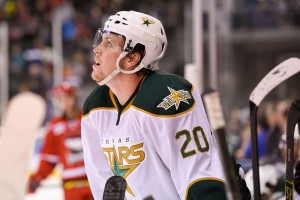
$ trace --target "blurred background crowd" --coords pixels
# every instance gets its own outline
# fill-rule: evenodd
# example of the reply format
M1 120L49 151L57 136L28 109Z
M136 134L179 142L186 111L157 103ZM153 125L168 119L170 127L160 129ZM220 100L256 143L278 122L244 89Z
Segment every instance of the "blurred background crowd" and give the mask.
M88 2L77 0L56 0L52 1L36 0L0 0L0 22L5 21L9 23L9 51L10 93L10 97L25 88L35 91L45 97L47 92L53 85L52 32L53 19L58 16L62 21L64 72L65 79L73 79L78 85L91 84L89 73L92 60L91 54L92 50L91 45L95 31L101 26L108 16L120 10L136 10L148 13L161 19L165 27L169 42L166 58L162 61L161 68L182 75L185 63L191 62L191 49L185 48L185 44L192 44L191 40L187 39L191 33L191 1L169 0L151 0L141 1L133 0L129 1L119 0L93 0ZM237 41L232 43L238 43L238 39L245 39L244 43L252 40L256 33L266 34L268 38L268 30L274 31L283 30L281 38L288 34L288 30L300 28L300 0L237 0L221 1L216 1L219 31L219 36L222 36L222 26L228 24L233 36ZM208 1L204 1L203 23L204 31L208 30ZM225 4L230 4L229 22L224 22ZM232 44L233 48L245 51L259 51L262 47L253 50L249 47L236 47ZM231 58L231 70L240 61L235 58ZM220 59L219 68L228 68L225 64ZM255 62L267 62L261 58ZM263 68L274 67L271 65L267 65ZM220 43L220 51L222 51L222 43ZM243 45L242 42L235 45ZM254 60L250 56L248 60Z
M161 61L160 69L184 76L184 65L192 62L192 0L129 0L92 0L88 1L76 0L0 0L0 23L7 22L9 29L9 96L11 97L21 91L29 90L38 93L46 99L49 105L47 119L54 115L51 90L54 86L53 67L53 52L52 27L54 18L59 18L62 23L63 57L63 79L75 84L79 89L81 105L96 83L90 78L91 66L93 62L92 45L94 34L109 16L120 10L134 10L147 13L160 19L164 25L169 43L165 58ZM231 150L236 157L240 160L246 170L250 169L251 163L246 160L252 157L248 148L250 137L248 100L252 90L265 74L282 61L290 57L300 57L300 0L216 0L217 16L218 77L219 89L224 108ZM286 114L291 101L300 93L299 86L300 77L297 75L281 85L269 95L259 114L260 137L264 145L260 151L260 158L267 156L267 159L281 158L279 144L281 140L281 135L285 133ZM203 0L204 58L204 85L208 85L208 38L209 0Z
M183 10L181 1L169 1L165 3L159 0L152 3L151 1L95 0L87 2L78 0L57 0L53 1L35 0L9 0L5 1L0 1L0 21L7 21L9 25L9 62L10 84L10 97L22 90L28 89L37 92L47 99L47 91L53 87L52 29L53 19L56 17L61 20L62 26L64 78L79 86L92 83L90 76L92 58L92 43L94 35L96 31L110 15L120 10L138 10L143 12L147 12L162 19L170 22L165 25L167 32L172 33L174 29L178 29L182 28Z

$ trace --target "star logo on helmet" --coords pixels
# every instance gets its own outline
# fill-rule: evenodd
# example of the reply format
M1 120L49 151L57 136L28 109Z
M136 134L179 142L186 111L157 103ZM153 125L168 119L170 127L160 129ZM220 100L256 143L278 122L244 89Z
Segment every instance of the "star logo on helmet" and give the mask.
M143 22L142 25L147 25L148 28L150 24L154 24L155 22L155 21L150 19L146 17L142 17Z
M175 105L176 110L178 109L181 102L183 102L189 104L189 101L188 103L187 99L191 99L191 96L189 92L188 91L180 90L177 91L169 87L168 86L168 90L169 90L171 94L164 98L162 102L157 106L158 108L160 107L165 109L166 110Z

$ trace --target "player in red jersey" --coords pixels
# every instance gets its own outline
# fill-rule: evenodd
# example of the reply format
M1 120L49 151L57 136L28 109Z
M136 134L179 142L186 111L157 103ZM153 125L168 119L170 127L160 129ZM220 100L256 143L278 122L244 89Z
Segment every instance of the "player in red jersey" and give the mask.
M43 146L41 150L39 167L35 173L30 176L28 183L28 189L29 193L33 193L39 186L41 181L45 179L53 170L57 164L62 164L62 180L65 200L91 200L92 196L84 167L83 155L81 141L81 120L82 112L77 103L77 93L76 88L67 82L63 82L62 84L54 88L53 93L54 96L62 110L62 115L55 117L48 122Z

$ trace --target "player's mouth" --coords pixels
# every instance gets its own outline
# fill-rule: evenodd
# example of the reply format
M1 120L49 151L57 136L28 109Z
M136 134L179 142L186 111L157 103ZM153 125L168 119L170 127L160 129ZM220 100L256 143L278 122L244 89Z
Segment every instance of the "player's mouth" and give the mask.
M96 68L100 66L100 63L95 62L97 63L93 64L93 68Z

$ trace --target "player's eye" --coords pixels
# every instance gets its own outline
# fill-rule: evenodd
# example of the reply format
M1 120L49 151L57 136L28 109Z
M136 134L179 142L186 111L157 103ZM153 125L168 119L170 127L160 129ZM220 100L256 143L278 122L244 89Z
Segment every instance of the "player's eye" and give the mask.
M108 38L106 46L107 48L112 47L113 47L113 42L110 38L109 40Z
M115 47L115 43L112 39L108 38L109 39L104 39L101 44L103 47L109 50Z

